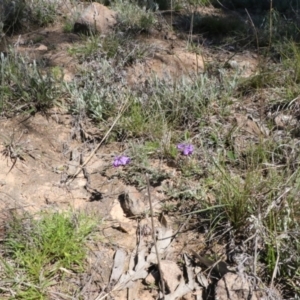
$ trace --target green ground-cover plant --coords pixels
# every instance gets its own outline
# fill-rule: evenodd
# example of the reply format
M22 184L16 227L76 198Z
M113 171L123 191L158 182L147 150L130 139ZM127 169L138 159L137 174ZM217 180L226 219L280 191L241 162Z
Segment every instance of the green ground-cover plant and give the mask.
M58 8L61 3L60 1L35 0L31 0L29 3L29 0L27 5L28 5L30 9L29 16L29 21L37 24L40 26L44 26L54 22L56 19L58 15L59 10Z
M47 299L47 288L56 284L58 277L63 281L64 275L63 269L75 272L83 272L87 250L85 246L87 239L94 229L97 221L94 217L89 216L82 213L69 212L67 213L42 213L34 218L30 215L18 216L14 217L8 225L7 235L4 242L4 251L1 258L1 278L5 278L6 286L13 288L16 299ZM3 287L2 291L0 287L0 293L5 294L8 289Z
M139 6L138 3L128 1L124 0L117 0L112 3L112 8L118 12L119 24L121 30L129 31L135 33L146 31L146 32L153 28L157 22L157 18L150 8L152 6L150 1L148 0L150 7L148 7L148 4Z
M99 57L104 58L111 61L115 67L122 67L129 66L136 62L141 61L146 58L153 55L156 47L151 47L142 42L136 43L135 36L130 33L125 34L117 32L113 32L105 37L101 38L100 36L96 35L91 35L87 37L82 37L85 42L84 44L77 45L70 47L68 51L71 55L75 55L81 61L92 60L96 63L99 63Z
M70 55L76 55L79 59L84 60L90 56L96 53L99 49L101 45L99 36L95 35L91 35L87 37L83 36L82 37L84 43L80 43L80 45L76 45L72 47L69 48L68 51Z
M59 96L62 90L57 84L57 80L53 77L51 73L44 71L43 64L36 61L32 61L25 57L20 55L13 51L11 51L6 55L3 53L0 54L0 112L9 115L18 112L34 113L40 111L44 112L53 105Z
M125 102L128 97L129 93L128 89L119 76L120 68L113 65L113 61L106 59L104 55L92 57L92 58L89 62L85 62L80 75L71 83L66 85L72 103L70 109L74 113L84 113L91 117L97 122L105 121L116 116L119 107Z
M184 129L194 128L198 126L199 122L208 110L212 100L220 96L221 91L224 98L230 91L231 87L218 84L214 78L210 78L204 74L194 79L184 78L175 82L157 79L148 80L147 85L140 88L140 92L136 93L131 102L129 107L120 122L120 128L130 136L140 137L145 136L156 139L165 135L164 133ZM173 142L180 142L178 140Z
M50 23L53 23L59 14L58 11L58 7L62 4L61 1L30 0L18 0L14 1L6 0L1 1L0 14L0 31L2 34L2 30L6 34L12 34L21 30L24 26L28 26L30 24L36 24L40 26L44 26Z
M267 141L252 144L242 153L236 155L234 163L223 163L228 160L215 157L214 162L216 169L207 170L216 181L213 188L218 203L222 208L212 212L211 219L223 224L229 221L232 231L238 236L246 234L249 238L252 234L252 239L245 238L248 242L247 253L256 257L258 263L263 261L264 267L254 271L271 281L278 277L279 281L286 284L290 277L297 278L295 270L299 270L299 263L297 259L298 247L295 237L299 235L299 217L296 213L299 209L299 202L297 198L299 184L298 176L299 172L290 162L299 160L295 157L288 159L293 152L298 158L298 152L294 153L295 147L293 139L288 136L279 143L269 137ZM259 254L255 253L258 239L264 246L259 250ZM290 245L291 256L287 255L287 244Z

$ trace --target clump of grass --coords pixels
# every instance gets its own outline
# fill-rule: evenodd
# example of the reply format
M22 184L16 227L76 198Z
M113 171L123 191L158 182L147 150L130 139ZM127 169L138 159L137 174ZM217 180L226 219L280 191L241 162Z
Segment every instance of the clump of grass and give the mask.
M279 53L281 61L283 64L282 68L284 68L288 73L289 71L288 78L286 75L285 82L287 87L291 89L293 86L297 85L300 81L300 52L299 45L294 41L288 41L283 44L282 44L276 48ZM287 79L289 79L288 83Z
M155 47L150 47L146 44L142 42L137 43L132 34L128 33L125 34L114 32L109 35L103 38L97 35L93 35L86 38L86 42L82 45L75 45L68 50L71 55L76 55L80 60L84 61L88 60L97 62L98 57L102 57L102 59L111 60L117 68L123 67L131 65L135 62L140 61L152 55L155 51Z
M258 42L261 48L265 47L269 50L279 45L285 44L283 40L299 42L300 35L299 30L300 20L298 15L291 8L289 13L286 15L281 14L278 10L274 9L265 13L260 16L256 17L253 21L256 27Z
M151 79L147 81L147 86L139 87L138 91L133 95L130 105L120 121L120 130L127 133L130 136L139 137L146 136L151 139L160 140L165 133L183 129L188 130L197 126L202 118L206 113L211 101L222 95L225 99L227 93L231 93L231 87L228 85L223 85L216 82L214 78L209 78L208 74L203 74L192 80L184 78L175 82L171 80L167 80Z
M256 73L248 78L240 79L238 84L237 93L239 95L252 95L258 91L264 89L264 90L273 91L273 100L279 98L286 99L294 99L299 93L299 86L300 52L296 42L292 41L285 41L280 45L277 44L274 48L274 53L270 53L271 55L275 55L279 57L280 65L274 63L269 61L263 60L260 65Z
M59 1L35 0L27 1L19 0L13 1L5 0L1 2L0 17L0 21L2 25L1 31L11 34L18 30L27 23L31 23L36 24L40 26L44 26L50 23L54 22L58 14Z
M60 94L62 90L57 86L57 82L51 73L45 73L42 69L43 65L38 65L37 61L32 61L10 50L6 57L2 52L0 58L1 65L0 68L0 112L8 115L20 112L34 113L38 111L44 112L53 105Z
M63 30L65 33L69 33L73 32L74 24L74 23L67 19L67 21L66 19L63 26Z
M117 11L120 25L120 29L122 29L126 31L130 31L136 33L144 31L148 31L155 26L157 22L157 18L151 10L147 10L141 7L137 4L124 0L118 0L113 3L113 9Z
M100 55L93 58L88 62L84 63L84 68L79 76L73 82L66 85L69 94L72 101L71 110L74 113L83 113L93 118L97 122L107 121L110 117L114 118L116 115L120 104L125 102L129 94L127 87L122 82L122 78L119 77L120 69L116 66L113 65L113 61L105 59L105 57Z
M75 55L81 59L85 59L92 55L94 55L99 49L101 45L99 36L95 35L91 35L87 37L82 37L84 42L84 43L79 45L75 45L69 48L68 51L70 55Z
M136 61L141 61L151 54L154 48L148 47L144 44L136 44L131 37L123 37L113 34L101 40L97 37L91 37L92 46L87 49L86 46L71 49L72 52L77 54L80 58L84 59L81 71L73 82L66 85L69 92L71 99L74 100L71 110L74 112L84 112L98 122L109 119L110 117L114 118L121 103L125 103L126 99L130 99L129 103L133 103L137 99L136 92L129 87L124 69L132 64Z
M105 55L109 59L114 59L118 65L129 66L136 62L141 61L145 59L153 54L155 50L155 46L150 46L142 42L137 43L133 36L131 34L121 35L123 34L114 33L104 38L101 42L101 50Z
M37 24L40 26L45 26L49 24L54 22L58 14L58 9L59 1L36 0L32 0L29 5L30 11L30 17L29 21Z
M31 216L15 217L8 226L8 230L3 249L1 262L2 268L1 277L6 277L7 284L18 299L43 299L47 294L47 287L55 284L54 277L60 276L63 277L62 269L78 272L83 271L86 254L86 249L84 246L87 238L96 226L96 221L81 213L53 213L49 214L42 214L34 220Z
M261 70L261 72L248 78L241 80L238 91L239 91L244 94L250 94L262 88L269 88L278 84L278 80L279 78L274 74L272 70Z
M295 200L299 184L299 171L289 162L290 151L283 150L293 148L294 142L287 136L283 146L273 140L271 144L271 138L265 141L261 141L248 147L243 154L237 155L234 163L221 164L214 160L216 169L210 171L216 181L213 188L219 207L215 212L211 211L214 216L210 218L222 225L229 221L231 233L247 241L247 254L253 257L256 261L255 266L261 265L261 267L251 271L257 273L260 277L273 282L277 279L287 287L287 282L291 282L291 278L298 278L299 262L297 258L298 244L294 239L298 236L299 220L299 202ZM259 243L260 253L258 257L257 243ZM287 249L290 249L289 255Z

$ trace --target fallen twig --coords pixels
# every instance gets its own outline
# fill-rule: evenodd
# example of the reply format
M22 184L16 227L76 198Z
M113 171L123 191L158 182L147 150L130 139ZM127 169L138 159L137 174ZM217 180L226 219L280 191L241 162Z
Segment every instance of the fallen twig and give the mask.
M158 250L157 245L155 233L154 223L153 212L152 202L151 198L150 187L149 175L146 173L147 188L148 194L149 203L150 209L151 218L152 232L152 236L156 253L157 258L158 272L159 270L160 279L162 294L162 299L165 299L165 287L161 269L160 259Z

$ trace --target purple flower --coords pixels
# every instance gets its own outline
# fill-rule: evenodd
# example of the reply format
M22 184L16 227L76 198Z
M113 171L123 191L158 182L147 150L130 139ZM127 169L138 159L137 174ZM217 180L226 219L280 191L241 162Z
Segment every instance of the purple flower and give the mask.
M194 146L190 144L178 144L177 147L177 149L179 149L183 155L187 156L192 154L194 150Z
M126 156L119 156L115 157L115 158L113 162L113 166L116 167L123 166L129 164L130 160L130 158Z

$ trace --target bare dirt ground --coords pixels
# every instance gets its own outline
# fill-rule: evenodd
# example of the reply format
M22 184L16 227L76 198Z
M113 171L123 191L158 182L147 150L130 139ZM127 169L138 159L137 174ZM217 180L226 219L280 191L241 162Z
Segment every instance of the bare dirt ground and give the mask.
M80 138L82 132L97 132L98 128L93 128L93 124L82 124L74 117L56 106L45 115L38 114L30 117L20 115L11 119L0 118L0 152L2 153L0 161L0 179L1 209L4 213L9 210L25 210L31 212L53 210L62 211L67 209L84 210L103 216L103 224L98 224L102 239L90 245L90 269L80 278L70 275L70 284L76 287L81 286L84 299L95 299L108 284L113 264L113 256L116 249L124 249L128 255L137 247L137 229L140 225L141 220L129 217L121 206L120 195L126 193L142 202L143 206L148 207L147 190L139 191L128 185L118 176L120 171L112 166L113 159L123 146L118 144L103 145L82 170L79 166L89 157L97 142L89 143ZM254 73L257 63L256 54L248 51L237 54L232 58L232 53L222 50L214 53L203 47L201 55L189 52L186 47L186 42L172 33L165 33L161 36L154 36L143 37L143 41L156 48L156 53L145 61L137 63L128 69L129 82L143 81L153 73L162 78L167 75L176 78L183 75L201 73L210 61L226 62L233 61L232 68L238 65L242 71L241 76L248 76ZM49 27L10 37L9 41L18 52L28 55L33 59L46 61L49 67L58 66L63 68L64 80L71 81L76 74L78 62L74 56L70 56L68 49L81 42L81 37L72 33L64 33L60 23ZM201 250L201 233L190 230L183 235L178 235L172 243L172 252L168 259L174 261L178 260L178 255L191 249L195 251ZM140 284L135 288L137 294L131 299L154 299L157 295L155 288L146 288ZM157 210L167 199L159 186L151 189L152 198ZM182 221L171 217L167 225L175 232L182 226L190 227ZM126 299L127 289L113 294L115 299ZM215 245L211 252L222 254L223 250L221 245ZM80 168L78 176L70 181L66 180ZM53 291L53 299L59 299L57 285ZM168 172L176 175L170 167L165 166ZM191 294L181 299L193 299ZM146 219L144 226L149 225L150 220Z

